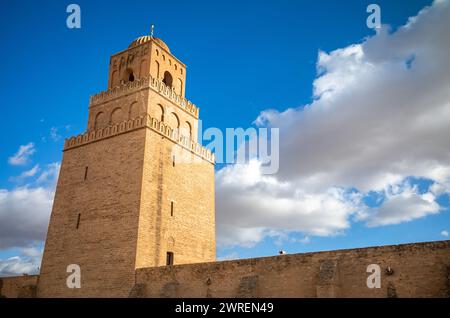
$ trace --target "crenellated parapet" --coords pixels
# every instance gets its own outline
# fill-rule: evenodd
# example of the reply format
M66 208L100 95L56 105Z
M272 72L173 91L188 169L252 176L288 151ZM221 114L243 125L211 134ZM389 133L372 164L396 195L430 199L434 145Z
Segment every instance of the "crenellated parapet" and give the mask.
M90 107L95 106L112 100L120 97L124 95L136 92L142 89L149 88L160 94L171 101L185 111L191 114L197 119L199 115L199 108L194 104L185 98L175 93L174 88L166 86L162 80L154 78L150 75L146 77L122 84L106 91L101 92L90 97Z
M209 150L196 142L192 141L189 137L182 135L178 129L174 129L155 118L153 118L149 115L145 115L102 128L94 131L88 131L83 134L65 139L64 151L104 139L135 130L146 127L169 139L178 145L196 155L214 164L215 160L215 155Z

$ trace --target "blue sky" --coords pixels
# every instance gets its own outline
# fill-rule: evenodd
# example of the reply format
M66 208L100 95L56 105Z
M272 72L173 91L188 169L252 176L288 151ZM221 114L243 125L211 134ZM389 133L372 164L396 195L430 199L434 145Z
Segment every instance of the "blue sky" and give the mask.
M249 127L262 113L271 110L270 125L282 129L288 118L299 119L297 126L300 130L310 125L302 116L303 107L325 98L319 89L331 83L318 82L319 50L338 63L339 53L332 55L333 51L365 42L368 37L375 38L366 45L379 46L371 52L390 52L394 41L376 41L375 32L366 26L366 6L374 1L255 1L176 1L75 1L81 8L81 29L67 29L66 23L68 1L3 1L0 5L0 36L3 43L0 61L3 75L0 79L3 122L0 128L0 187L4 198L20 188L32 189L45 188L55 163L60 163L64 138L83 132L87 122L89 96L106 89L110 55L126 48L133 39L149 32L150 24L155 24L155 35L163 39L177 57L187 65L186 96L201 108L202 127ZM330 177L332 185L322 185L310 195L319 195L324 188L338 187L348 189L355 188L370 211L365 215L353 213L344 214L349 226L334 226L331 231L320 232L321 226L283 228L282 224L273 228L258 220L257 214L245 221L248 228L257 229L258 234L248 242L237 241L219 244L218 256L222 258L274 255L281 248L291 253L445 239L441 232L450 230L449 201L447 191L433 192L440 211L383 225L368 226L372 209L382 205L375 197L395 197L399 192L393 188L400 185L400 193L410 190L409 198L428 194L433 183L447 184L430 173L422 173L418 167L413 173L406 173L383 189L360 186L362 182ZM395 39L395 31L433 1L376 1L382 11L382 23L392 26L384 37ZM18 243L0 245L0 261L18 255L22 258L40 258L35 252L23 252L24 247L42 248L42 241L18 239ZM302 193L312 190L300 181L306 174L298 172L298 179L288 178L282 168L276 182L288 182ZM10 159L21 146L30 143L34 151L24 164L12 164ZM421 160L420 155L414 162L439 162L437 166L446 168L447 159L439 155ZM281 151L281 164L295 166L296 154ZM330 76L342 65L322 63ZM397 57L373 54L371 63L375 65L379 60ZM0 216L5 218L7 205L0 204ZM218 197L219 213L226 213L221 205L224 197ZM444 140L432 149L448 147ZM34 167L29 176L16 177ZM350 160L357 152L345 154ZM385 157L386 161L393 162L398 159ZM322 172L330 165L323 162ZM223 188L218 178L218 192ZM421 134L415 147L420 147ZM222 193L235 193L228 188ZM390 121L387 112L384 121ZM223 215L218 221L228 219ZM386 173L395 173L387 168Z

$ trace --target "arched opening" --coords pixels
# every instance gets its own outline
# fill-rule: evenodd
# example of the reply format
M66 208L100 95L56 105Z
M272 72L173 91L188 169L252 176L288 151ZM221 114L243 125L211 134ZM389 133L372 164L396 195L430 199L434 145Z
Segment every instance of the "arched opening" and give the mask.
M126 82L133 82L135 79L135 77L132 69L126 69L123 77L123 81Z
M173 83L173 79L171 74L167 71L164 72L164 77L163 82L166 86L171 88Z

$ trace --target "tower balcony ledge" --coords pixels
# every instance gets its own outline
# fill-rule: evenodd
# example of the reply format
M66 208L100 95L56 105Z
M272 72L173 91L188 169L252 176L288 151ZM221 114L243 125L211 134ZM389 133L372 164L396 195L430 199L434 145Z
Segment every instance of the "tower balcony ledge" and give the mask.
M93 95L90 98L90 107L93 107L137 91L148 88L158 93L165 98L172 102L184 111L198 119L199 113L199 108L194 104L185 98L177 94L173 88L166 86L162 80L154 78L149 75L148 77L144 77L131 82L124 83L120 85Z

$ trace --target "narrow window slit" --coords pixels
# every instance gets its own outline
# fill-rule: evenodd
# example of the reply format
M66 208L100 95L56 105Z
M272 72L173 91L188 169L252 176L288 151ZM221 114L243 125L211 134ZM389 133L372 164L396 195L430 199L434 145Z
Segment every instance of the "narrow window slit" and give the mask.
M81 214L79 213L78 215L76 229L78 229L80 225Z
M166 265L173 265L174 261L174 256L173 252L167 252Z

